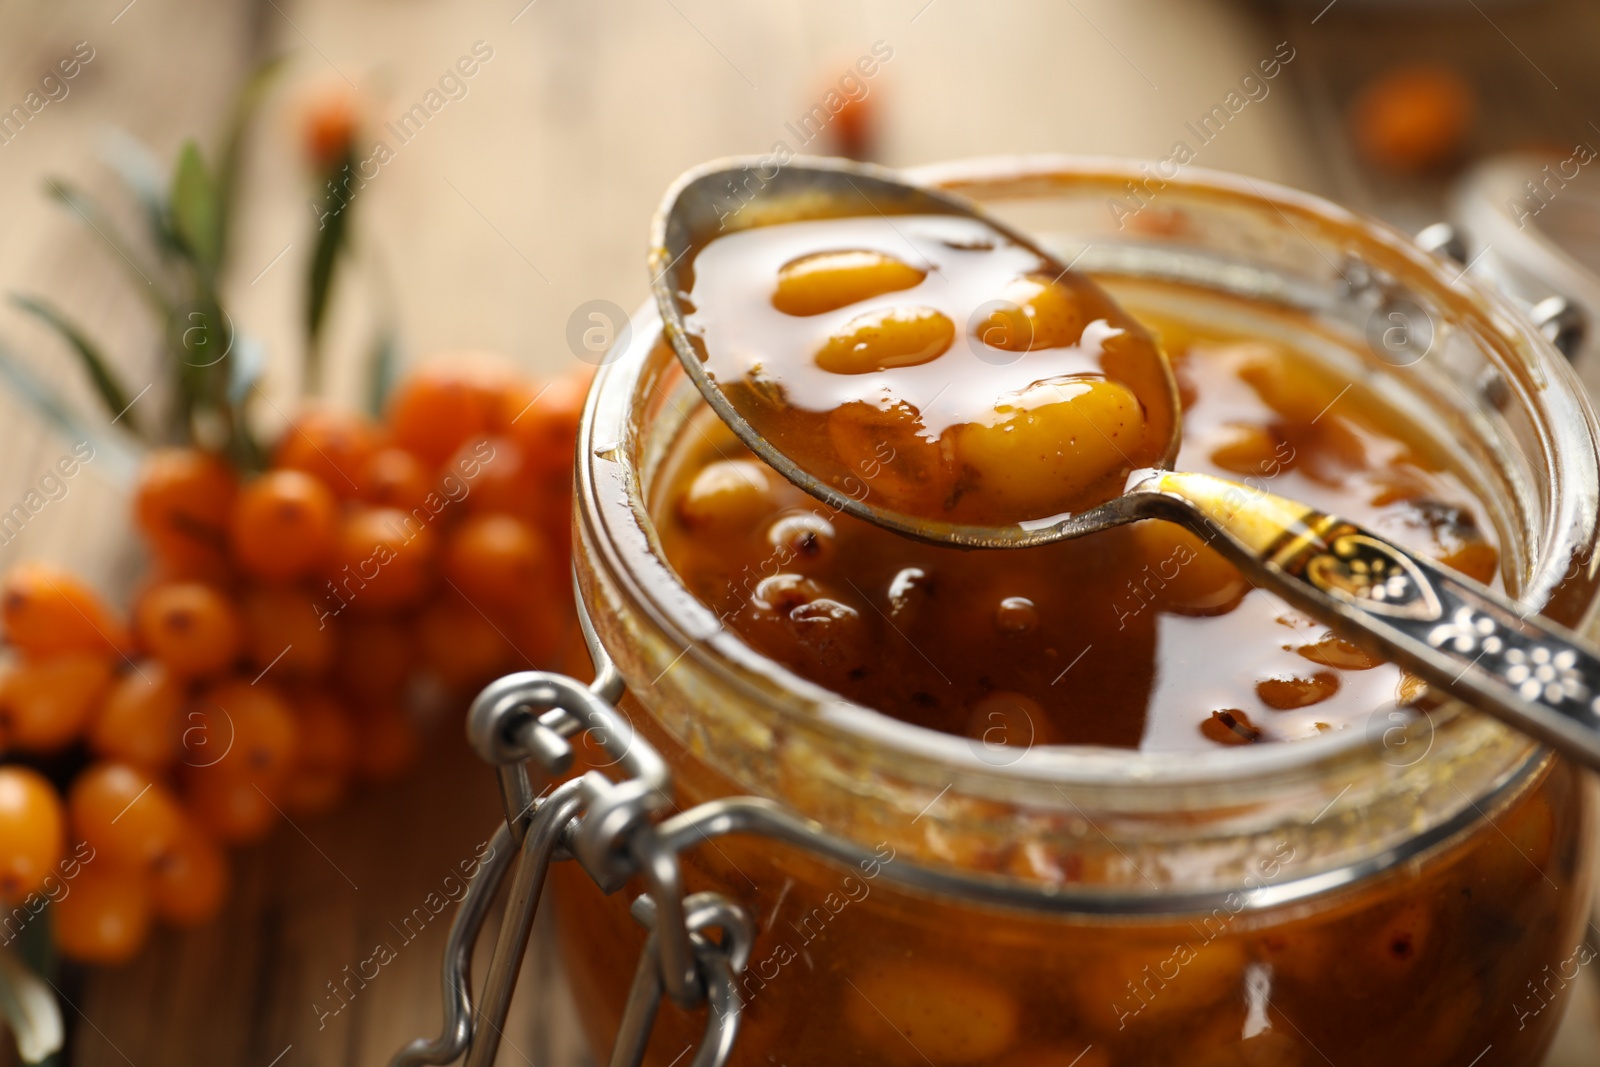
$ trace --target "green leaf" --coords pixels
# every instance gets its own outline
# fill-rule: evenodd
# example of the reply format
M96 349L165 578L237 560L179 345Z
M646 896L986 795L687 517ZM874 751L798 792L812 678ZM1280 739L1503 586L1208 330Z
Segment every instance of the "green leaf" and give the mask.
M130 133L118 127L111 127L101 145L102 158L118 177L142 209L152 242L165 253L181 251L176 235L171 230L165 186L165 177L155 157L145 145Z
M349 233L347 205L338 210L323 216L309 272L305 323L306 333L306 362L305 373L306 391L314 395L320 386L321 358L320 340L332 291L332 286L339 254L347 243Z
M247 471L259 471L266 467L266 455L251 432L247 408L252 393L259 392L259 380L267 361L266 347L258 338L241 334L234 339L234 348L230 355L232 367L225 399L230 435L225 449L237 468Z
M170 202L173 229L194 262L204 284L210 287L214 281L219 262L221 235L221 217L217 189L210 174L206 170L197 145L191 139L182 146L174 174Z
M111 479L116 484L131 490L136 481L143 451L130 448L124 435L105 435L84 420L49 387L42 381L30 367L0 346L0 381L34 413L69 440L74 441L88 441L94 449L97 467L104 463Z
M219 209L219 264L225 259L237 192L237 180L244 139L249 126L264 99L285 66L285 55L265 60L257 65L235 94L221 146L216 184Z
M139 422L129 409L131 402L128 392L111 369L96 345L77 327L51 306L38 299L14 292L10 298L16 306L38 318L58 332L75 353L109 414L115 420L126 421L130 430L140 437Z
M337 256L344 246L348 230L345 212L341 210L326 216L319 232L310 270L306 325L308 339L318 337L325 321Z
M397 378L399 366L398 344L393 330L386 327L378 335L371 350L367 371L366 394L366 411L376 419L381 419L387 402Z
M47 190L51 196L66 206L108 246L128 270L137 290L149 301L164 321L171 314L171 306L166 294L155 282L158 271L147 264L141 264L120 232L97 202L64 179L50 176L46 181Z

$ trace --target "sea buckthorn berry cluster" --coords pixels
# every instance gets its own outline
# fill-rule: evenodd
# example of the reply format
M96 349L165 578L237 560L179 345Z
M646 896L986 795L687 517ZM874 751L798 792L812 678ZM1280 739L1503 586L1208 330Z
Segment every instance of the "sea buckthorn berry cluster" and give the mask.
M327 407L309 407L281 434L267 471L251 475L197 448L166 448L147 456L135 494L134 518L153 563L125 619L72 573L43 563L21 563L0 578L0 618L9 655L0 669L0 906L23 907L54 877L72 882L49 908L56 945L64 955L87 963L118 964L136 955L156 921L180 927L206 923L222 908L230 881L226 847L258 842L282 821L314 818L335 810L359 783L392 781L420 755L419 721L446 693L461 697L506 670L552 665L574 631L567 578L572 457L588 372L537 383L487 353L464 353L433 359L397 386L383 422Z

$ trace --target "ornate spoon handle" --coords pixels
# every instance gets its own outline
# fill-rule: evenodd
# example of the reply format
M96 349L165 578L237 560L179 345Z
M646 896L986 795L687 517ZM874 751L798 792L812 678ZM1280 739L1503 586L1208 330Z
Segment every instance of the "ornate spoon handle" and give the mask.
M1495 592L1356 525L1255 488L1206 475L1159 472L1130 491L1144 502L1140 512L1182 523L1209 539L1252 578L1360 645L1411 670L1434 687L1496 717L1600 771L1600 650L1578 635Z

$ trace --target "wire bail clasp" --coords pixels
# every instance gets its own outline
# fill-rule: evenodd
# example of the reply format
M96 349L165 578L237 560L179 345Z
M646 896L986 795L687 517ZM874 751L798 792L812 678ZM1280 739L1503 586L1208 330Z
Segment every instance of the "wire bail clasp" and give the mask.
M619 673L599 649L586 616L580 619L600 669L590 686L552 672L526 671L500 678L480 692L468 713L467 736L480 756L497 768L506 820L494 836L496 851L474 878L452 924L442 976L446 1019L443 1035L432 1041L416 1039L392 1059L392 1067L450 1063L466 1052L466 1067L490 1067L494 1060L550 864L574 858L605 894L615 892L637 875L647 891L633 902L632 913L649 931L611 1060L616 1067L635 1067L641 1063L663 994L685 1008L707 1003L707 1028L690 1067L723 1067L731 1053L743 1008L736 981L749 960L755 927L746 909L716 893L684 894L678 858L682 836L658 831L658 822L672 807L670 774L663 759L616 706L623 688ZM516 868L480 1004L474 1011L468 969L471 952L514 856ZM581 736L603 753L617 780L594 768L544 794L536 794L527 768L532 761L547 779L568 773L577 759L572 739Z

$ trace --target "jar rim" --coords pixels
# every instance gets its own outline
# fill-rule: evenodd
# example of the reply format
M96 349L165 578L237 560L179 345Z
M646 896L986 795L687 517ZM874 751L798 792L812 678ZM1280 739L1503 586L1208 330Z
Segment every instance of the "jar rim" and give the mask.
M1003 765L980 755L966 739L904 722L832 692L763 656L729 630L686 587L662 557L640 479L624 472L630 413L641 390L659 386L651 355L661 325L652 305L635 315L627 348L601 367L587 404L578 447L578 521L618 582L659 631L702 667L774 716L870 748L879 758L921 760L947 776L1088 786L1174 787L1260 784L1332 766L1377 763L1363 730L1348 729L1316 738L1244 748L1169 752L1075 746L1034 746ZM1563 583L1571 560L1586 557L1595 539L1600 479L1595 418L1570 364L1506 297L1415 244L1401 232L1312 194L1238 175L1187 167L1165 184L1192 196L1270 207L1290 222L1345 232L1373 259L1427 291L1464 320L1472 321L1490 359L1513 379L1512 395L1523 403L1544 447L1548 515L1536 543L1526 545L1528 572L1522 576L1521 599L1543 610ZM915 179L971 195L990 187L1034 184L1042 196L1086 185L1112 186L1146 177L1140 161L1099 157L1032 155L991 157L930 165L905 172ZM1477 716L1446 715L1436 729L1469 743L1487 725ZM1545 755L1530 739L1503 778L1520 776ZM1593 588L1578 604L1560 606L1569 626L1591 612Z

